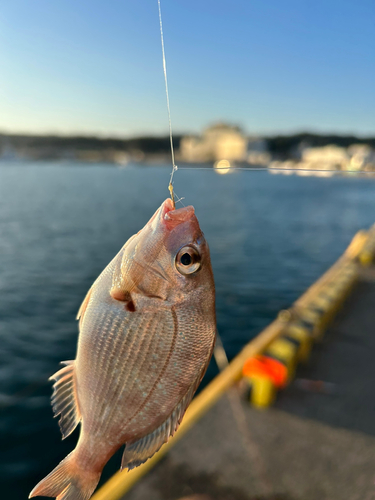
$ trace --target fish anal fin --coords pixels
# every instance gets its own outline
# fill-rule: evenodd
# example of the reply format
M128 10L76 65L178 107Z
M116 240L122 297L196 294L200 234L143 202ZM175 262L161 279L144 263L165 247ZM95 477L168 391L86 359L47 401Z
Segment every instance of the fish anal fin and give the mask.
M190 403L199 383L194 383L171 414L164 423L151 433L132 443L127 443L122 457L121 469L127 468L129 470L139 466L153 456L169 439L175 433L179 426L185 413L186 409Z
M81 419L77 398L74 373L75 367L75 361L66 361L62 363L65 366L49 378L55 381L53 388L53 394L51 399L53 410L55 417L60 416L59 424L63 438L64 439L71 434L80 421Z

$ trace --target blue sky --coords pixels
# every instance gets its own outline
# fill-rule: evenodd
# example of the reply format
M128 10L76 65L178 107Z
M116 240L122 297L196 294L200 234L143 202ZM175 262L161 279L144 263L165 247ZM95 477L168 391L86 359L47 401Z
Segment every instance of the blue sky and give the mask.
M221 120L241 125L249 133L286 133L303 130L375 135L375 0L308 0L161 0L164 27L173 132L198 132L209 123ZM12 132L115 135L166 134L168 125L162 66L157 0L3 0L0 9L0 130Z

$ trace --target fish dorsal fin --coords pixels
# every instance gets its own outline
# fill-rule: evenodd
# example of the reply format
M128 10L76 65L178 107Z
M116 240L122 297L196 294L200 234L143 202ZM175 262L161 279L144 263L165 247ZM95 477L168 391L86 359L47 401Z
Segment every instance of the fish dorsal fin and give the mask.
M161 447L165 443L169 440L169 437L173 436L180 424L187 408L191 401L200 381L200 377L198 383L194 383L166 421L153 432L134 442L135 443L126 444L122 458L121 469L127 468L129 470L139 466L153 456Z
M48 379L56 381L53 386L53 394L51 399L53 410L55 417L61 415L59 422L59 424L63 438L64 439L71 434L80 421L81 417L77 402L75 383L74 377L75 361L66 361L61 363L65 365L65 366Z

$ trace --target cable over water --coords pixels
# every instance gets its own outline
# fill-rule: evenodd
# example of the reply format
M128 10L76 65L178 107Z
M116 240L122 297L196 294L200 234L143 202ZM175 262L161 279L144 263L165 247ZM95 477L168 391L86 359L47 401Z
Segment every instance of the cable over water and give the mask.
M290 168L268 167L262 167L240 166L223 167L207 166L198 166L181 166L177 168L180 170L221 170L230 171L234 170L255 171L270 171L282 173L285 172L322 172L336 174L348 174L350 173L363 175L368 174L375 174L375 170L370 171L356 170L342 170L322 169L300 168Z

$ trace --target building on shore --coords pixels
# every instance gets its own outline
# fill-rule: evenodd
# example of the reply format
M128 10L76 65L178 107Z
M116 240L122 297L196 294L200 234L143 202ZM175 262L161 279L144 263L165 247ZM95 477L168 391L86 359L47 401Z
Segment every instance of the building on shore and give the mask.
M274 169L278 169L287 173L291 173L295 170L300 175L315 175L326 176L333 175L333 172L338 171L357 172L362 171L375 172L375 151L369 146L365 144L354 144L346 148L332 144L322 147L300 147L300 160L276 161L272 162L270 166Z
M247 149L248 141L246 137L239 127L227 125L222 123L219 123L205 129L201 137L195 136L186 136L181 139L179 158L183 161L190 162L213 162L224 159L230 161L246 161L247 157Z
M314 170L324 169L329 170L343 170L348 165L349 159L349 154L345 148L334 145L328 145L323 147L316 147L306 148L302 150L302 163L307 167Z
M361 170L370 171L375 170L375 150L366 144L352 144L348 149L348 153L350 157L350 162L349 166L350 170Z

